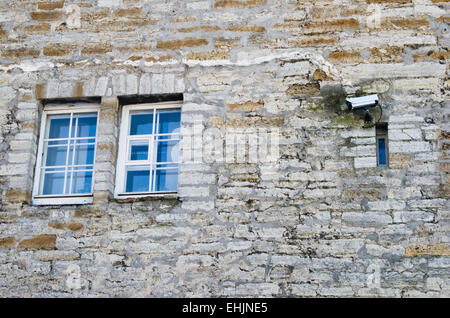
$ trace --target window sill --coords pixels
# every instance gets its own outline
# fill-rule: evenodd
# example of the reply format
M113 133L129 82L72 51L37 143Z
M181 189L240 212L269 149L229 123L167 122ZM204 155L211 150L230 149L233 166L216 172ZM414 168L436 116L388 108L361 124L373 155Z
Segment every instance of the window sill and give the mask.
M60 195L50 196L52 195L46 196L37 196L33 197L32 204L35 205L62 205L85 204L89 204L93 203L93 194L88 194L86 195L78 195L64 196Z
M166 192L164 193L138 193L130 194L126 193L120 194L116 194L114 195L114 199L118 202L130 202L146 200L157 199L179 199L179 197L178 192Z

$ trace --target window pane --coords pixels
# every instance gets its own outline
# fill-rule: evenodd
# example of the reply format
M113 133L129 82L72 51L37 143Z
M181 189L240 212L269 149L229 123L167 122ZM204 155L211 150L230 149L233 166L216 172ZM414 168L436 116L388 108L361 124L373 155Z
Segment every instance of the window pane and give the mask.
M61 194L63 193L64 181L64 172L61 172L57 173L45 173L44 176L43 193L44 195L53 194Z
M149 192L149 188L150 168L147 166L131 166L127 168L126 187L126 192Z
M177 190L178 178L178 169L158 169L158 167L155 171L155 191L175 191Z
M70 187L71 191L70 193L73 194L89 193L91 192L92 180L92 171L73 171L72 174L72 186ZM68 180L70 180L70 176L69 175Z
M386 148L385 139L380 139L382 138L378 139L378 159L379 165L386 165Z
M94 163L94 152L95 146L93 145L79 145L75 146L75 153L73 161L74 166L75 165L90 165Z
M68 116L56 116L50 117L50 121L49 134L48 138L68 138L70 121L70 115L66 115Z
M49 146L51 147L47 147L47 156L45 164L45 166L65 166L66 164L67 146Z
M174 140L172 141L160 141L158 142L157 155L157 162L178 162L179 142L178 140Z
M162 134L169 133L177 133L179 132L180 124L181 112L178 110L170 110L168 111L160 111L158 112L159 118L159 125L158 129L159 129L158 133Z
M47 141L47 143L49 146L60 145L67 145L67 140L56 140L54 141Z
M74 120L76 119L78 120L77 125L77 131L75 137L95 137L96 133L97 116L94 114L80 114L74 116Z
M135 114L131 115L130 134L131 135L135 135L152 134L153 132L153 113L149 114Z
M91 138L93 139L82 139L71 141L71 143L82 144L95 144L95 138Z
M130 144L130 153L129 160L148 160L148 149L149 151L148 142L146 141L132 141Z

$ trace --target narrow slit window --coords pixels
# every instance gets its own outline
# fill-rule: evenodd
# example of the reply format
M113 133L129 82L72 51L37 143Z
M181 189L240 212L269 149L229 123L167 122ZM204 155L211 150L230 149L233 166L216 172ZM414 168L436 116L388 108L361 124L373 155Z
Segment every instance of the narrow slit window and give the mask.
M388 164L388 146L387 129L387 125L385 124L381 124L376 126L376 135L377 157L377 165L380 166L387 166Z

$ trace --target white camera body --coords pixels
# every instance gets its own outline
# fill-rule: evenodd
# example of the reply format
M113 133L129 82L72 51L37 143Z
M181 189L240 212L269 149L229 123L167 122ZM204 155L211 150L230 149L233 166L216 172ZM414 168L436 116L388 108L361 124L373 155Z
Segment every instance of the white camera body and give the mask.
M372 94L374 95L371 95L360 97L346 98L346 103L350 109L350 110L354 109L363 108L368 108L376 106L378 103L378 95L376 94Z

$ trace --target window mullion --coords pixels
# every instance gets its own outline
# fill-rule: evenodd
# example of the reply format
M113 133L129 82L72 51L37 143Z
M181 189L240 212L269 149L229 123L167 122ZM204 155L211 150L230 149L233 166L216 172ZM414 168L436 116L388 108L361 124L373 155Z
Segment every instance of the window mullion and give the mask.
M75 146L76 139L74 139L73 149L72 156L71 165L70 172L71 170L70 176L69 189L69 193L73 192L72 191L72 186L73 176L74 170L73 172L74 165L74 161L76 149L76 144ZM74 133L75 137L77 135L78 121L78 117L75 121L75 126Z
M99 125L99 121L100 115L99 117L99 112L96 112L96 118L94 142L94 146L93 161L92 165L91 184L90 192L92 193L93 192L95 177L95 160L97 152L97 138Z
M126 120L125 145L126 148L125 153L125 157L122 164L123 171L121 171L121 173L122 177L120 182L121 184L120 186L122 190L120 191L126 192L127 190L127 180L128 176L127 169L127 163L130 153L130 149L129 145L130 139L129 139L131 131L131 113L127 111L127 112L124 111L122 119ZM118 142L123 142L120 138ZM119 153L119 158L124 158L120 156L120 154Z
M44 139L44 141L60 141L68 139L66 138L48 138ZM76 140L83 140L88 139L92 139L96 138L91 136L89 137L74 137L71 139Z
M155 108L155 110L156 124L154 130L154 135L153 140L155 147L154 146L154 151L152 159L153 164L152 166L152 172L154 171L153 175L152 176L152 192L156 192L156 186L155 182L156 178L156 170L157 164L156 166L157 161L158 149L158 141L159 137L157 135L159 132L159 121L160 117L159 116L159 112L157 113ZM155 169L153 169L154 166Z
M67 177L68 167L69 155L71 135L73 118L73 112L71 112L70 115L69 128L68 135L68 139L66 155L66 160L64 177L63 192L63 194L66 194L66 189Z
M128 130L125 143L126 150L125 151L125 156L123 164L123 172L122 172L124 177L123 178L124 181L122 187L124 192L128 191L127 190L128 167L127 163L129 160L131 154L130 151L131 151L129 135L130 131L130 127L128 127ZM127 115L129 116L128 118L132 115ZM128 122L131 123L131 120Z
M154 144L154 137L150 137L149 140L149 156L148 160L150 172L149 173L149 192L152 192L153 186L152 182L153 178L153 162Z
M44 184L45 172L46 163L48 152L48 142L42 141L42 145L41 168L44 168L43 170L41 169L39 171L39 178L38 193L42 193ZM50 117L46 115L45 128L45 136L49 138L50 124Z

